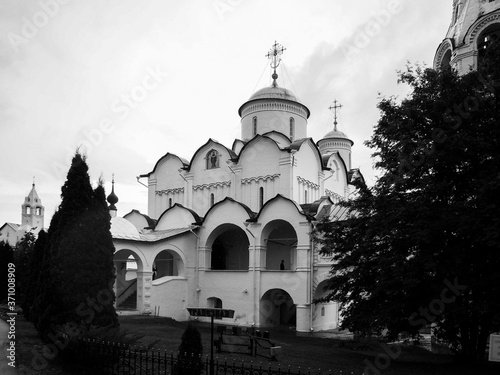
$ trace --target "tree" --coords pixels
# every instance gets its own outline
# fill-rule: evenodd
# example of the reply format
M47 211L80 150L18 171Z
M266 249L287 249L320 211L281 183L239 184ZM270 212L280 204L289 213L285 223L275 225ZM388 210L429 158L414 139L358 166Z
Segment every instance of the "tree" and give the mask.
M46 231L42 230L38 233L38 237L29 256L27 271L25 278L25 284L26 286L21 304L23 311L23 313L26 319L33 322L36 317L33 313L33 308L34 302L39 291L39 285L41 281L40 275L47 245L47 236Z
M77 152L74 157L65 183L62 188L61 203L49 229L47 260L41 275L45 280L43 288L36 302L38 317L36 325L42 337L46 339L52 334L77 330L82 333L119 327L114 305L113 283L115 278L113 258L114 248L110 231L110 217L105 198L104 189L100 180L96 189L92 189L88 174L88 167L84 157Z
M404 331L415 337L423 327L434 324L434 333L463 358L470 361L483 359L488 335L500 329L500 234L500 132L497 121L500 117L498 69L491 61L498 61L498 46L490 50L478 71L460 77L453 72L409 67L399 75L399 81L411 87L410 95L399 103L394 97L382 99L379 105L381 117L367 146L374 149L375 166L381 173L373 188L360 187L358 197L343 204L348 207L349 217L344 221L319 223L316 235L322 254L331 254L333 262L326 300L340 301L343 318L341 326L363 334L378 333L392 339Z
M187 326L181 338L181 343L179 347L178 365L177 372L178 375L196 375L201 373L202 366L201 357L203 350L201 335L198 329L190 322Z
M30 231L25 233L25 234L17 244L14 253L14 262L16 266L16 287L17 301L23 310L29 310L29 307L26 302L26 297L29 292L28 281L30 269L30 261L32 257L36 239L34 232Z
M0 241L0 297L0 301L6 300L8 296L8 269L9 269L8 265L13 262L14 258L13 257L13 250L9 243L4 241Z

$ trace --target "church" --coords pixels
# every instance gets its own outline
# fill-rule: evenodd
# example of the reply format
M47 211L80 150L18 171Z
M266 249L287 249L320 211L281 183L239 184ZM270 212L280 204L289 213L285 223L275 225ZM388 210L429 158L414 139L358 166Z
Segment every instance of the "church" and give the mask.
M348 198L357 189L352 185L364 181L360 170L352 168L351 151L354 142L337 129L337 116L330 132L316 143L306 135L310 110L293 92L280 86L276 71L284 48L275 43L267 56L271 59L272 84L255 92L238 110L241 121L241 136L229 147L211 139L199 147L190 160L168 152L156 162L151 171L138 177L148 188L148 215L133 210L122 218L116 216L117 197L113 190L108 199L112 216L112 233L116 250L114 258L117 272L116 288L117 308L129 308L145 314L155 314L181 320L189 319L188 307L215 307L235 310L234 319L223 318L224 324L261 327L287 325L301 332L337 328L339 319L338 305L334 302L314 304L313 300L322 297L331 264L329 258L320 255L310 234L317 222L326 216L341 220L345 212L337 203ZM335 101L335 113L340 106Z
M44 207L40 198L35 188L35 182L33 182L32 187L29 193L25 198L24 202L21 207L21 224L6 222L0 228L0 242L4 241L14 248L27 232L31 232L36 235L44 228Z
M292 91L279 86L276 71L284 48L275 43L268 54L273 71L271 86L258 90L239 107L238 112L241 119L241 136L229 147L211 139L199 147L190 160L168 152L148 171L137 178L148 187L148 215L133 210L122 218L116 216L117 197L113 191L108 198L112 220L112 233L116 250L114 258L117 272L115 287L117 308L129 308L145 314L155 314L181 320L189 319L188 307L215 307L235 310L234 319L223 318L223 324L262 327L286 325L302 332L327 330L338 327L339 311L337 303L312 303L324 295L324 287L330 270L331 260L320 255L310 234L320 219L342 220L346 213L337 203L356 193L356 184L365 183L361 171L352 167L352 140L337 128L337 116L330 132L316 143L306 135L310 110ZM454 0L452 21L446 36L435 53L434 69L456 69L461 75L477 68L479 60L490 42L500 34L500 0Z

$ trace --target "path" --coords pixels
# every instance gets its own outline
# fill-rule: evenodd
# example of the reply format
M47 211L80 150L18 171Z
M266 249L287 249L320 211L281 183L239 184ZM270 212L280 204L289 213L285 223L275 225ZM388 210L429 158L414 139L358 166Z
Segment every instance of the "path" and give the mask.
M7 349L10 347L10 340L8 339L9 325L2 319L0 319L0 375L17 375L17 370L13 367L7 364L11 361L6 357L10 354Z

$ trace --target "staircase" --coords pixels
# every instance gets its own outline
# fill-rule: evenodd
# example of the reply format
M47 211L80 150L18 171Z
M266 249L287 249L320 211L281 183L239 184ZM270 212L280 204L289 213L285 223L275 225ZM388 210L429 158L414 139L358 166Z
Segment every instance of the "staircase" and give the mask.
M117 304L117 309L126 310L135 310L137 307L137 293L135 290L134 292L130 294L127 298L118 305Z

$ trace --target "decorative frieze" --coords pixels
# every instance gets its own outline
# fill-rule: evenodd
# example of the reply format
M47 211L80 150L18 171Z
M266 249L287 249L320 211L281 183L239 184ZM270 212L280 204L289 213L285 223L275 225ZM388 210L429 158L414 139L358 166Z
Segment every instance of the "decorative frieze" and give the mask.
M206 184L202 184L193 186L193 190L207 189L221 187L227 186L227 187L231 186L231 181L218 181L220 182L215 182Z
M252 181L254 182L261 181L265 181L269 180L273 181L277 178L280 177L280 174L276 174L272 175L260 176L246 178L242 179L241 182L243 184L251 183Z
M184 188L173 188L171 189L159 190L155 192L157 194L155 195L173 194L183 193L184 192Z
M310 188L319 189L320 186L319 185L312 182L299 176L297 176L297 180L304 185Z

